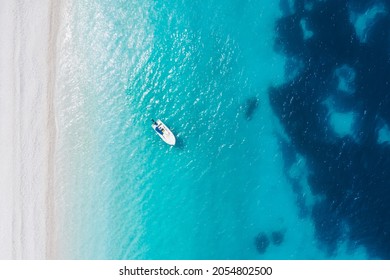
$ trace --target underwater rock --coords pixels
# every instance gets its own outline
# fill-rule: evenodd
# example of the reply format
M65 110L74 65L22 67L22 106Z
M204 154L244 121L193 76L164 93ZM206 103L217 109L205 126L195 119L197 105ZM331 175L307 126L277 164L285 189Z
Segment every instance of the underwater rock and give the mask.
M282 243L283 243L284 239L284 232L280 231L273 231L271 235L273 244L278 246L279 245Z
M270 243L269 239L265 233L259 233L255 239L255 244L258 252L261 254L265 253Z
M253 115L258 107L259 103L257 98L255 97L251 97L246 100L245 109L245 117L248 121L252 119Z

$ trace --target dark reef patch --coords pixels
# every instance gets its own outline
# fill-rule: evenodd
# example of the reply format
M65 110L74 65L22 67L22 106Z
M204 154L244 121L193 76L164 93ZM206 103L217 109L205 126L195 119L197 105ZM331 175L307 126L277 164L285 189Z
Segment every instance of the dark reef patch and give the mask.
M259 105L259 101L257 97L251 97L246 100L245 107L245 117L248 121L251 120Z
M276 28L277 38L275 42L275 50L302 62L302 68L288 83L270 90L270 101L274 111L278 116L291 140L291 144L298 153L304 156L311 171L309 182L314 194L320 194L322 199L316 203L311 214L315 224L317 237L332 257L341 241L346 241L350 244L366 246L370 258L390 259L390 146L377 144L378 120L390 125L390 1L381 1L387 12L370 27L367 43L360 42L350 19L350 7L361 7L363 13L367 7L367 1L359 0L345 0L309 1L313 7L305 10L305 0L296 0L294 9L289 9L285 1L281 2L285 8L285 16L278 21ZM354 94L339 99L337 106L357 113L356 137L338 137L329 132L328 112L323 103L336 88L332 78L335 70L342 65L349 65L355 72L353 87ZM266 234L260 233L256 238L256 247L260 253L264 253L270 242ZM304 18L314 35L304 41L300 23ZM286 157L290 164L294 157L285 145Z
M293 9L294 8L290 5L290 1L288 0L280 0L279 3L280 10L281 10L284 15L290 15L294 12Z
M271 233L271 235L272 241L274 245L278 246L283 243L284 239L284 232L282 231L275 231Z
M257 250L260 254L264 254L269 246L270 245L270 241L266 234L264 233L260 233L256 236L255 241L255 245Z
M285 170L287 170L293 165L297 158L296 155L295 151L293 146L281 137L279 137L279 144L281 152L283 157L283 161Z

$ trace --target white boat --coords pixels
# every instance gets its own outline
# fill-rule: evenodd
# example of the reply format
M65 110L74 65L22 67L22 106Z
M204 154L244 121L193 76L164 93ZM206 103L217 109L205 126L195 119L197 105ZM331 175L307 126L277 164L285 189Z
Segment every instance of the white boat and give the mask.
M152 128L161 139L168 144L174 146L176 143L176 139L174 135L168 127L160 120L154 121L152 118Z

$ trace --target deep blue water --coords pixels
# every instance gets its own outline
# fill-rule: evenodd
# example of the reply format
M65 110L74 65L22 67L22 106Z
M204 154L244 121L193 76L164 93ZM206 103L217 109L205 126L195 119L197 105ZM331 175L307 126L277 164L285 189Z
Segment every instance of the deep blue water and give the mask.
M301 0L259 1L125 1L92 0L69 5L68 35L63 43L60 70L60 93L57 99L59 135L57 180L61 186L59 207L64 209L59 229L63 246L59 249L65 258L128 259L361 259L390 257L389 226L389 155L390 149L389 76L389 3L382 1L307 1ZM150 128L150 118L162 119L177 136L178 146L168 147Z
M309 162L312 173L308 178L313 194L322 196L322 200L314 205L311 216L315 224L317 238L321 241L331 256L341 240L348 240L353 246L357 244L366 246L369 257L390 259L390 223L388 218L390 213L390 168L388 126L390 119L390 88L389 1L345 1L295 1L295 12L287 14L278 21L276 47L284 54L302 63L300 71L290 82L270 90L270 98L274 110L280 119L296 150L303 154ZM305 40L299 23L304 19L309 29L314 35Z

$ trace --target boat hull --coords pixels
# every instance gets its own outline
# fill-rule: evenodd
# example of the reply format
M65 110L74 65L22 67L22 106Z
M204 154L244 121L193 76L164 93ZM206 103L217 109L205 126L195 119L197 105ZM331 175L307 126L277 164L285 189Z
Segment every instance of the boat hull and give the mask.
M156 122L152 124L152 127L153 129L160 138L166 143L172 146L174 146L176 143L176 139L174 135L171 131L161 120L157 120Z

